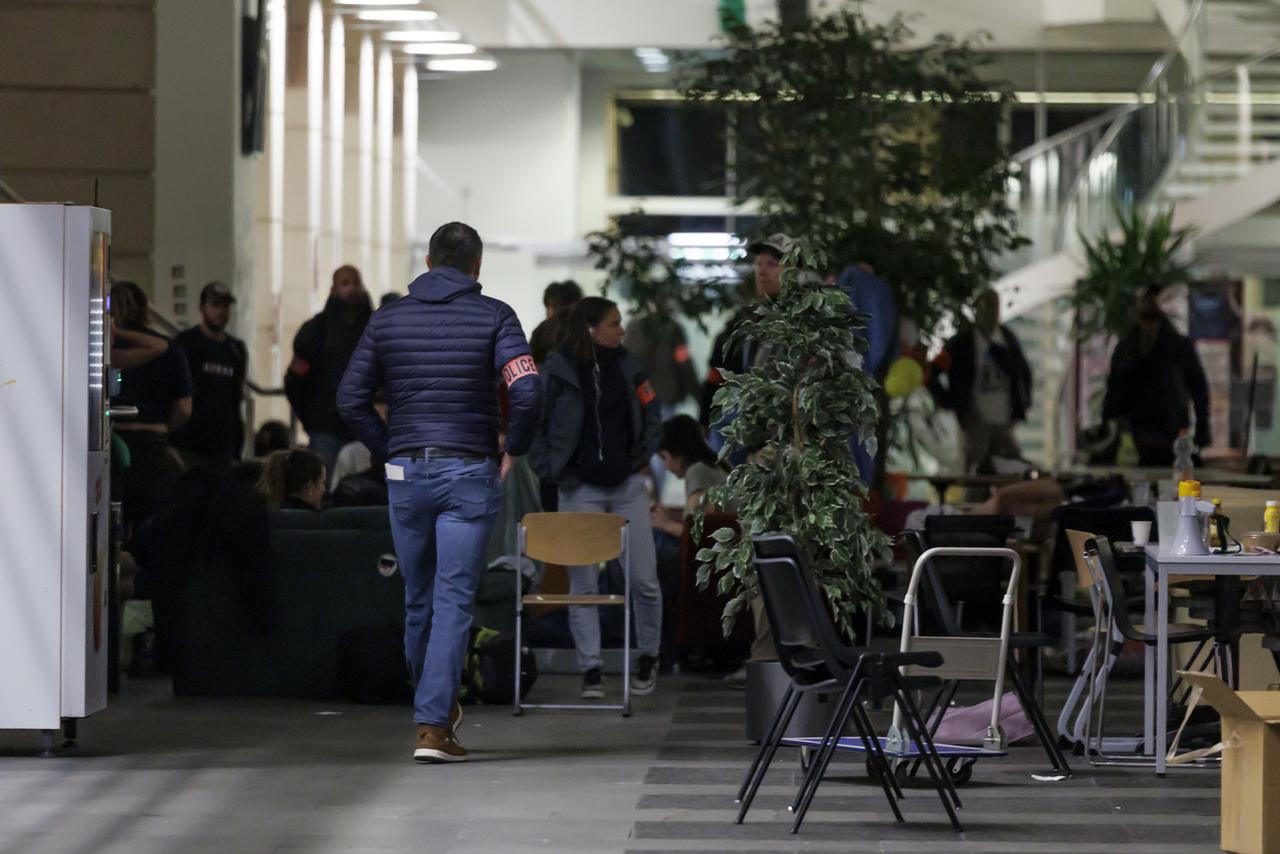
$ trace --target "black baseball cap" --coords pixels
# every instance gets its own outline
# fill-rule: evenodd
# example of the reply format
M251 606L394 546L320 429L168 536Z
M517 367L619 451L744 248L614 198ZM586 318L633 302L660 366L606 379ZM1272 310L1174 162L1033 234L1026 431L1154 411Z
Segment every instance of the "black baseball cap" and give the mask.
M236 302L236 299L226 284L220 281L214 281L205 285L200 294L200 302L202 305L208 303L220 303L227 304Z

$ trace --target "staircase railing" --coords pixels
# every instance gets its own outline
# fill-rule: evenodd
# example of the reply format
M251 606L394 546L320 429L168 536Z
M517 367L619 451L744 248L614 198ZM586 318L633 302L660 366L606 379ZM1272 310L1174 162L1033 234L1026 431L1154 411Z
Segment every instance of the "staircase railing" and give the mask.
M1079 233L1092 237L1116 226L1115 212L1147 199L1185 153L1197 111L1193 109L1197 80L1203 79L1206 53L1207 18L1205 0L1195 0L1181 29L1168 51L1155 63L1136 92L1135 103L1122 105L1014 155L1016 182L1011 188L1012 203L1019 212L1021 228L1031 243L1006 261L1008 269L1044 259L1062 251L1079 252Z

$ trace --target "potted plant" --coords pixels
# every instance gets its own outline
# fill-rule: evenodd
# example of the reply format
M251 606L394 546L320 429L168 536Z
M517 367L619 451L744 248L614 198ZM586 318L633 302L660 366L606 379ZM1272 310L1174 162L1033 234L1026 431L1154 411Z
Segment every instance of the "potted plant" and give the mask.
M715 531L713 544L697 553L699 585L715 584L718 591L730 597L723 616L726 635L757 591L751 548L751 535L779 531L792 535L809 556L810 567L840 629L852 638L859 613L885 617L884 597L871 569L877 560L888 556L888 538L873 527L861 501L867 496L849 444L852 437L873 442L877 416L873 392L875 381L861 368L866 342L854 329L866 316L852 316L849 296L812 271L825 269L825 255L801 243L784 260L783 284L777 300L761 303L733 334L732 346L747 345L764 354L750 373L729 374L714 399L713 418L724 423L722 460L742 450L750 453L747 461L733 469L724 485L710 491L711 504L736 507L741 534L725 528ZM758 708L773 709L772 691L761 688L767 696L747 698ZM701 540L701 516L695 522L695 541Z
M1090 241L1082 232L1079 236L1085 254L1086 268L1071 297L1071 304L1076 313L1076 336L1082 340L1098 335L1121 336L1130 329L1134 321L1133 307L1138 294L1152 286L1161 288L1188 281L1190 269L1181 259L1182 252L1195 232L1190 228L1174 228L1172 208L1152 213L1149 217L1136 204L1127 211L1117 210L1114 215L1119 222L1119 231L1102 234Z

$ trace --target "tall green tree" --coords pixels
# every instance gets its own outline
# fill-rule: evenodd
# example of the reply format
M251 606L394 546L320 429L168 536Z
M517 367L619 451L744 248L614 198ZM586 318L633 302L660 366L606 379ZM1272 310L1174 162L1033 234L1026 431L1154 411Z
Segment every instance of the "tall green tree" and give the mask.
M699 58L685 69L682 84L686 96L724 111L736 136L735 191L740 202L756 201L769 231L781 230L825 248L834 270L856 261L867 262L896 289L900 311L927 332L944 316L961 313L977 290L996 279L998 256L1022 243L1007 196L1010 162L997 132L1003 112L1013 100L1010 91L983 78L979 72L988 59L977 40L940 35L921 45L902 16L874 25L855 6L812 19L803 27L729 25L725 51Z

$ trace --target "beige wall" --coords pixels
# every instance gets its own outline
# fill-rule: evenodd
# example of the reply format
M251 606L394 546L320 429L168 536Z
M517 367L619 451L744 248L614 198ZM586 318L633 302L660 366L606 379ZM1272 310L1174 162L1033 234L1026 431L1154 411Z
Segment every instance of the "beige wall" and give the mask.
M99 204L113 211L113 272L117 277L135 279L148 289L152 288L152 257L155 241L155 110L154 106L156 26L154 0L124 0L16 2L0 0L0 149L0 176L28 201L68 201L86 205L94 201L94 180L99 179Z

